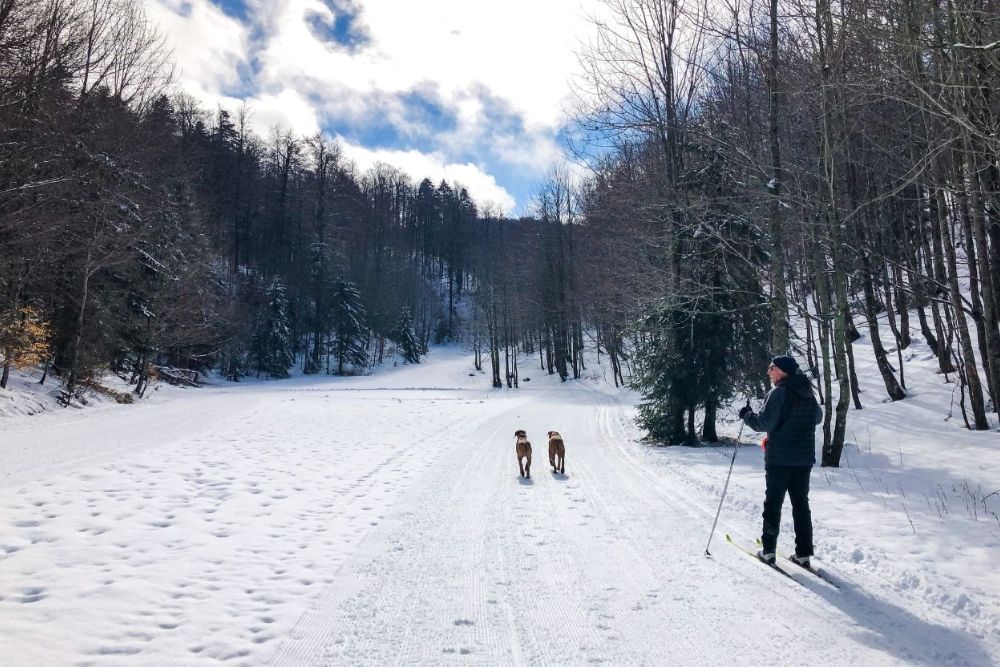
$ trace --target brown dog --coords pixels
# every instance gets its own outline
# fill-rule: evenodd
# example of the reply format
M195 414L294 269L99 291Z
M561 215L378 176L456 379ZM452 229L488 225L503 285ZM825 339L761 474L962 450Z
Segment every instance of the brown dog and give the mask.
M516 451L521 477L530 478L530 470L532 451L531 443L527 439L525 430L518 430L515 432L516 442ZM522 464L522 460L526 458L526 464Z
M565 447L564 442L560 434L555 431L548 431L548 437L549 439L548 444L550 465L552 466L554 472L565 473Z

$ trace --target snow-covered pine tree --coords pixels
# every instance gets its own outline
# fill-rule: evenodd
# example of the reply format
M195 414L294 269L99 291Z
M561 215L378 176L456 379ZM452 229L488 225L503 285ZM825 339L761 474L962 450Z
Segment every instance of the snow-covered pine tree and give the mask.
M270 282L266 292L267 307L259 322L255 333L253 354L258 374L263 373L276 378L288 378L288 369L294 362L290 329L288 317L288 303L284 286L280 280L276 278Z
M422 350L421 344L413 329L412 318L409 307L404 307L401 314L400 319L395 332L395 338L403 357L406 362L415 364L419 363Z
M341 278L336 281L332 299L332 313L334 328L331 350L337 361L337 375L343 375L345 363L361 369L367 366L367 351L366 346L367 334L366 315L359 290L353 282Z

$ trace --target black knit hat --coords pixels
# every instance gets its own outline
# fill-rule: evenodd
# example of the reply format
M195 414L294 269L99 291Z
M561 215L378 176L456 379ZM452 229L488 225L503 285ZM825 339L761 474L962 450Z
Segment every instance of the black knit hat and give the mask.
M777 356L772 359L773 365L789 375L795 375L799 370L799 365L792 356Z

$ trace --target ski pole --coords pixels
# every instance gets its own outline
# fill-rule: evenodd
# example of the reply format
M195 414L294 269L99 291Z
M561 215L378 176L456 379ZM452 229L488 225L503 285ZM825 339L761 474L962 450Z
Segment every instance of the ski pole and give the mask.
M706 546L705 553L705 557L711 557L709 549L711 543L727 490L742 434L742 430L746 423L741 420L741 426L736 441L729 469L719 505ZM749 402L746 404L749 406Z

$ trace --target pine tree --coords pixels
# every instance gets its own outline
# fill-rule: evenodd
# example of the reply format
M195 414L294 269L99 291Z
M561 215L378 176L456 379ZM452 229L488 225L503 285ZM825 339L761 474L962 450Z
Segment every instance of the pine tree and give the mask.
M637 424L646 431L650 440L671 445L684 443L686 435L684 424L685 395L690 393L684 388L689 375L687 362L679 351L682 346L675 335L679 328L676 321L684 315L675 309L663 308L646 316L639 324L643 342L636 353L634 372L630 382L632 388L642 393L643 398L638 407L639 413Z
M330 265L328 244L317 239L310 245L309 254L308 299L310 303L305 317L307 329L312 338L311 347L307 342L304 372L308 374L320 373L322 369L322 354L324 341L332 328L334 315L331 294L335 292L337 283L330 274Z
M288 304L284 286L280 280L275 277L266 290L267 306L255 332L253 353L255 358L258 374L263 373L276 378L288 378L288 369L294 362L290 329L288 318Z
M406 362L416 364L420 362L422 347L414 331L412 323L412 318L409 307L403 309L400 318L395 334L396 341Z
M360 292L354 283L342 278L336 282L332 298L332 309L334 325L334 332L331 349L337 361L337 375L343 375L345 363L363 369L367 364L367 349L366 344L367 336L366 315Z
M694 415L699 408L711 411L732 395L739 371L734 362L740 359L734 333L741 327L733 313L723 311L718 303L703 303L699 309L662 308L645 318L646 341L637 354L636 372L632 379L632 386L643 393L643 399L639 406L638 424L648 431L650 440L672 445L696 443L700 438L695 430ZM714 413L711 420L706 420L706 439L714 439Z

